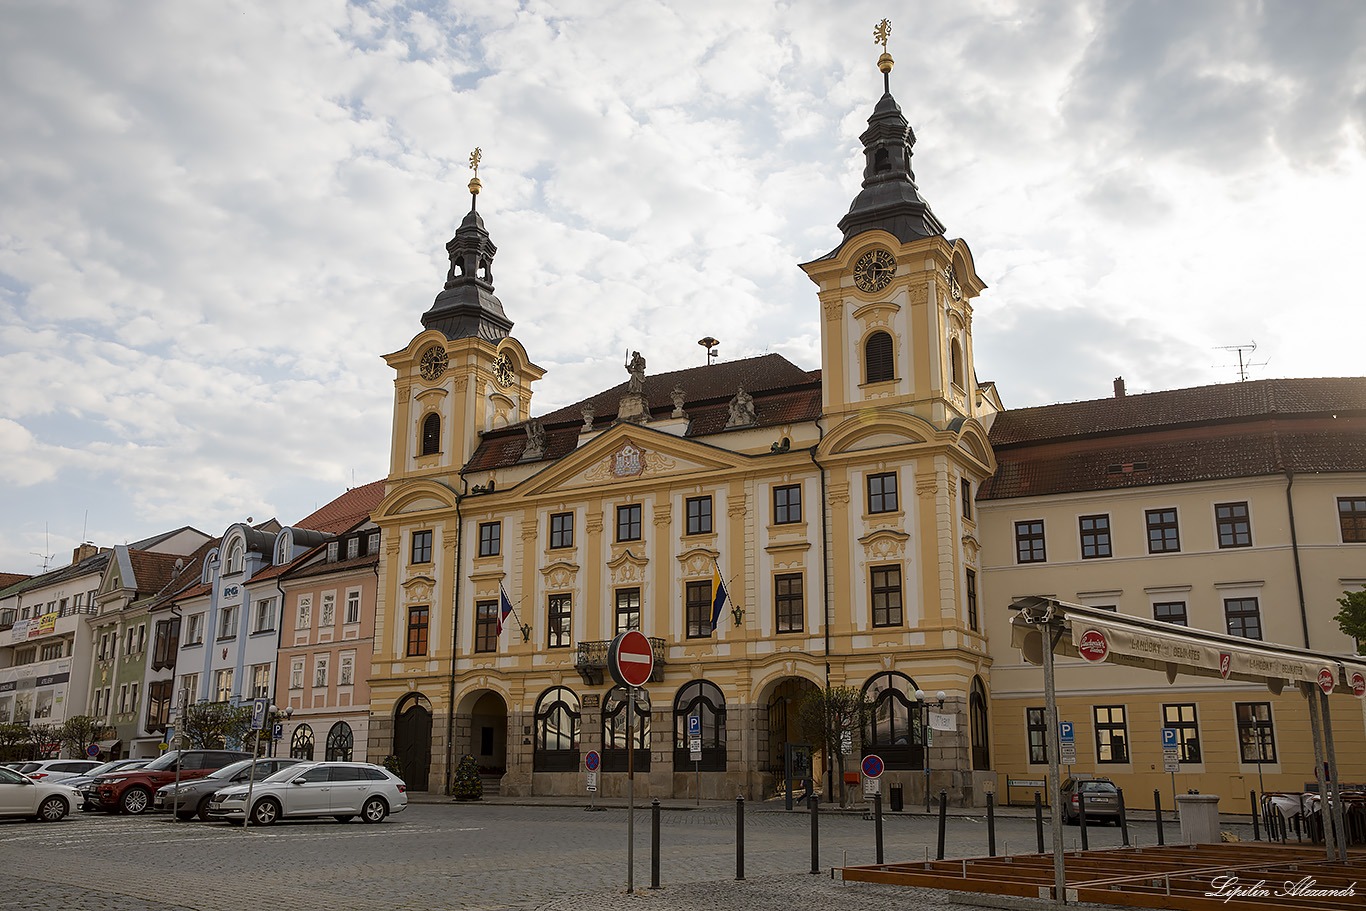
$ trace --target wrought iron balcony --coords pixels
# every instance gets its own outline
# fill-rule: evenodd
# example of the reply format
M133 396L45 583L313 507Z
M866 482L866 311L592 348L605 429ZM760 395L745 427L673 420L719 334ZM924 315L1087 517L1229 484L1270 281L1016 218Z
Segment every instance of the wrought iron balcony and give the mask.
M578 642L576 652L575 667L588 685L602 685L604 678L604 672L608 664L608 655L612 640ZM665 656L665 642L662 638L648 637L653 653L654 667L650 680L655 683L662 679Z

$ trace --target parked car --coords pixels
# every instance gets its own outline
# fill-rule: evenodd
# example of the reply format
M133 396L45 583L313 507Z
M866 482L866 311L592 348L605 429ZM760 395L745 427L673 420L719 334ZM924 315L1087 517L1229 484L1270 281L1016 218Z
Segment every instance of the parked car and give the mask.
M1079 800L1082 796L1086 799L1085 810L1088 821L1113 821L1118 823L1119 815L1119 801L1117 788L1112 781L1106 778L1083 779L1069 778L1062 785L1062 807L1066 824L1073 825L1079 823L1080 807Z
M57 783L83 775L102 764L97 761L89 760L58 759L31 762L24 765L19 771L35 780L50 783Z
M0 768L0 816L20 816L42 821L54 822L63 819L73 807L78 806L81 798L78 792L62 784L37 781L11 768Z
M210 800L217 791L239 783L248 783L252 773L252 760L243 760L217 770L204 777L180 784L178 788L174 783L162 787L154 794L153 807L159 811L174 811L181 819L189 819L197 815L202 820L207 820ZM256 759L254 776L257 783L286 767L298 764L301 760L290 758Z
M190 750L168 752L142 768L121 770L104 774L95 780L92 790L101 808L110 813L141 814L151 806L153 795L158 788L178 780L185 781L205 777L211 772L237 761L251 757L249 753L229 750Z
M367 763L345 762L312 762L289 767L254 785L251 796L251 820L254 825L269 825L282 818L332 816L344 823L358 815L367 823L380 823L391 813L401 813L407 806L406 787L402 779L380 766ZM248 785L235 785L219 791L212 798L208 811L211 819L225 819L237 825L246 819Z
M92 812L99 809L99 805L93 794L94 780L104 773L112 772L122 769L134 769L143 767L151 762L152 758L142 758L138 759L129 759L113 760L96 767L83 775L68 779L62 783L77 790L82 795L83 801L80 808L86 812Z

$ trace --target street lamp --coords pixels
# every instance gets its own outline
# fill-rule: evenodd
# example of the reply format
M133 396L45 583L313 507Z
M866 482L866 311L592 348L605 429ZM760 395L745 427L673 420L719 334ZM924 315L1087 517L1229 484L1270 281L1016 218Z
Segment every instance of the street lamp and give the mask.
M923 735L925 791L926 813L930 814L931 788L930 784L931 768L931 759L932 731L927 722L926 707L927 695L923 690L917 689L914 694L920 708ZM945 691L939 690L936 695L938 709L942 711L943 705L947 695Z

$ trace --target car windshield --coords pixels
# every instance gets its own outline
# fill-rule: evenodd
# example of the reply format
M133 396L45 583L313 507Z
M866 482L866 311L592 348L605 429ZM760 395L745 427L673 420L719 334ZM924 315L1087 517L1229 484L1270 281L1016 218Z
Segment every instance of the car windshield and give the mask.
M143 768L149 771L160 771L174 768L179 758L179 751L171 751L150 763Z
M84 776L92 777L124 767L128 764L126 760L114 760L102 764L83 773Z
M1081 790L1093 793L1116 793L1116 788L1113 783L1106 781L1087 781L1081 783Z
M298 764L287 766L279 770L262 780L266 782L288 781L296 777L309 767L305 764Z
M211 779L230 779L240 772L246 769L251 760L241 760L210 773L207 778Z

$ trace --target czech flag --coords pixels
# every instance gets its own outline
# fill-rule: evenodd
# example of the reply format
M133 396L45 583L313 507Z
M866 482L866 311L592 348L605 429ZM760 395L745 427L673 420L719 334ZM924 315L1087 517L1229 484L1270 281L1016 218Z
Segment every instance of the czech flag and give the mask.
M719 618L727 599L727 592L719 570L719 566L714 563L713 586L713 598L711 614L711 626L714 631L717 627Z
M508 616L512 613L513 608L505 591L500 584L500 608L498 616L496 635L500 635Z

